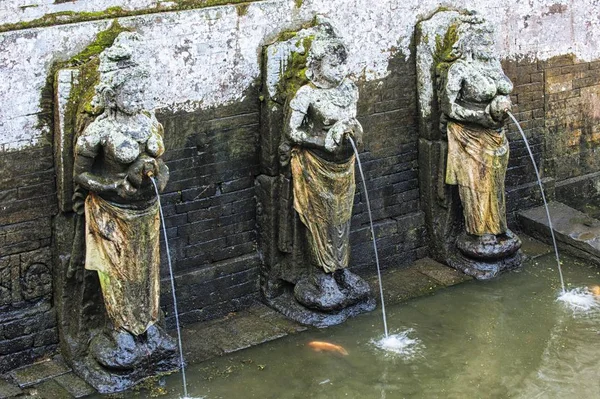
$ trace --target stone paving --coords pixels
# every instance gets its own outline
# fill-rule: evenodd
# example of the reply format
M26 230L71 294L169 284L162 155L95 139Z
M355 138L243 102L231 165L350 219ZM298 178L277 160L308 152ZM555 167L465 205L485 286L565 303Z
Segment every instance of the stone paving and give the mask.
M313 327L306 327L293 322L261 303L257 302L247 309L213 321L186 326L181 332L186 360L191 363L198 363L219 356L293 334L299 333ZM0 378L0 398L28 398L61 399L80 398L94 393L94 389L74 374L58 354L52 358L15 370ZM393 305L417 297L430 294L440 289L471 280L472 278L428 258L417 260L411 267L395 270L386 270L383 274L385 304ZM524 254L530 259L552 252L550 247L532 238L522 235ZM371 276L368 281L372 286L373 292L378 293L379 289L376 276Z

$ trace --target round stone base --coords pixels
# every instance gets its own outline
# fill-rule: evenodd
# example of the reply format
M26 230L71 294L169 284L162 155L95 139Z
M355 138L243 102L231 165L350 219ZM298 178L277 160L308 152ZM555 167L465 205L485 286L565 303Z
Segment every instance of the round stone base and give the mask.
M467 258L479 260L486 262L501 260L510 256L517 252L521 246L521 241L518 236L508 229L504 234L496 235L489 234L482 236L477 236L464 233L457 238L456 245L460 252Z

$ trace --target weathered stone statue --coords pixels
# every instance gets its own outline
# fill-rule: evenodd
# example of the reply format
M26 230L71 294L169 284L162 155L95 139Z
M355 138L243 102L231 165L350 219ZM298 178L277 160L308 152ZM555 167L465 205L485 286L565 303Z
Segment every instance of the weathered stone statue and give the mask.
M294 291L296 299L305 306L325 311L338 310L365 299L371 293L368 284L358 276L347 269L350 255L349 240L350 226L355 190L355 156L348 138L352 138L360 145L362 141L363 128L356 119L356 106L358 98L358 90L355 84L346 78L346 47L336 38L318 38L313 42L309 52L307 78L311 82L301 87L289 103L287 122L287 137L292 144L290 164L292 173L294 208L306 228L313 270L296 284Z
M457 186L462 209L463 229L455 228L453 232L457 237L455 243L458 253L446 255L446 259L451 265L479 278L491 278L503 269L514 267L520 263L519 249L521 245L520 239L508 229L506 219L504 180L508 163L509 145L503 128L511 105L510 95L513 85L504 73L495 52L492 27L475 15L462 14L446 20L444 38L438 37L433 57L440 132L447 137L447 151L445 173L439 176L446 184ZM446 203L452 203L451 196Z
M94 106L103 111L79 133L74 142L73 178L74 190L73 208L78 213L84 212L85 220L83 231L85 269L97 273L107 318L104 327L97 328L89 337L89 345L83 359L75 360L77 371L102 392L121 390L156 372L176 369L176 344L160 325L160 265L159 246L160 228L159 207L151 177L155 177L159 190L164 189L169 176L169 170L161 158L164 152L163 129L152 112L144 108L144 90L148 75L135 56L135 47L140 40L136 33L125 32L117 36L112 46L100 53L97 70L98 82L95 88ZM77 262L71 262L69 276L77 275Z
M279 310L303 323L321 326L339 323L350 315L375 308L369 286L362 278L348 270L350 258L349 234L355 190L355 157L349 138L353 139L358 146L362 145L363 128L355 117L359 90L347 77L347 49L327 22L298 34L294 40L302 47L305 63L297 68L305 68L305 80L299 82L297 90L288 94L283 110L284 126L280 136L278 151L280 173L278 195L285 200L278 203L280 267L279 278L293 287L293 300L290 293L266 292L267 299ZM281 82L279 87L290 87L290 82ZM299 247L305 253L299 254ZM279 295L289 302L282 301Z

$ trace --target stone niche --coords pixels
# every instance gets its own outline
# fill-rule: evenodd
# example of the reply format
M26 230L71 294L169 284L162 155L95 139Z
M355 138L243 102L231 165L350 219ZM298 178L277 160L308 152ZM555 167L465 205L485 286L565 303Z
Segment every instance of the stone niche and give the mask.
M85 270L85 220L82 198L85 193L74 184L74 147L78 137L103 111L94 100L100 77L100 55L97 49L101 40L106 51L124 29L115 23L110 29L100 34L96 42L71 60L59 65L54 74L54 145L59 213L54 219L53 231L54 273L54 301L58 318L61 353L75 372L103 394L125 390L153 375L175 371L179 367L175 349L168 353L162 353L149 349L152 345L149 339L130 345L130 351L117 351L115 364L128 364L123 367L105 367L97 362L91 354L91 342L111 328L102 294L97 271ZM149 348L142 362L131 360L140 347L145 345ZM159 325L164 324L162 316Z
M439 95L441 82L439 65L452 47L456 37L457 26L467 20L477 19L483 21L475 12L449 9L444 7L437 10L417 24L415 31L417 75L417 92L419 127L419 172L420 194L430 241L430 249L432 257L478 279L486 280L497 276L500 272L518 267L521 263L520 240L508 229L493 244L481 243L476 236L466 234L464 212L457 185L446 184L446 177L448 154L448 138L446 132L446 121Z
M290 102L301 87L309 83L306 76L307 62L312 41L324 29L334 29L326 18L317 15L313 21L297 31L282 33L276 42L263 47L260 148L260 162L261 174L256 178L257 212L260 250L262 259L260 287L265 301L272 307L290 318L303 324L324 327L341 323L349 317L375 308L375 301L369 293L368 298L339 310L323 311L308 308L301 305L294 297L294 286L301 280L310 274L309 245L306 238L307 231L294 208L294 203L290 165L280 158L281 154L286 152L285 147L289 149L290 143L285 134L286 114Z

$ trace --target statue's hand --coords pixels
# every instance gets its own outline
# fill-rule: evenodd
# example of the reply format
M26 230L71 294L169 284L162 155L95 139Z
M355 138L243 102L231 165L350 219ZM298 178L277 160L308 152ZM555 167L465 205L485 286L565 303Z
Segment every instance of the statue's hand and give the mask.
M507 111L511 109L512 105L511 98L507 95L496 95L490 104L490 114L494 121L503 123L508 117Z
M137 191L137 187L136 189L131 183L127 177L126 177L121 180L119 180L116 184L116 191L117 193L121 198L128 199L135 195Z
M358 148L362 147L363 143L363 130L362 126L357 119L353 118L346 121L348 130L347 134L354 139L355 143Z
M145 155L140 155L128 169L127 174L129 182L136 188L140 188L147 177L151 175L153 176L157 176L159 172L157 161L155 158ZM147 184L149 182L146 180Z
M343 121L337 121L328 131L325 140L325 149L330 152L333 152L338 149L342 141L343 137L345 133L345 126Z

